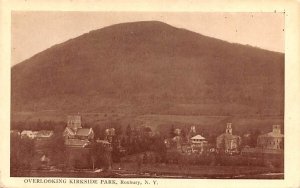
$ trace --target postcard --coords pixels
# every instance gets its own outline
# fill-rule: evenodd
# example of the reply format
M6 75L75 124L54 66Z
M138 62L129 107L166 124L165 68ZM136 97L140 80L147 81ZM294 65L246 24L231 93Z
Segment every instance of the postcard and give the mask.
M10 2L2 1L1 17L1 81L4 92L1 96L2 117L1 146L2 155L0 181L2 187L101 187L174 187L182 185L189 187L201 186L214 187L299 187L299 170L293 168L299 164L299 119L299 69L299 27L297 23L299 12L294 6L297 2L259 2L238 2L220 1L217 7L213 2L180 1L161 3L141 1L116 3L69 1L14 1Z

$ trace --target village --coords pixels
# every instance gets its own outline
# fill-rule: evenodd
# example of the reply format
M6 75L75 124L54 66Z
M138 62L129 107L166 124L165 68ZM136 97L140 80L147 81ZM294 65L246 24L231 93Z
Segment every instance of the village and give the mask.
M38 170L52 172L72 172L76 171L103 172L115 172L122 173L129 171L140 174L148 172L155 173L175 173L174 166L180 171L185 168L195 168L203 166L216 167L254 167L273 170L283 169L283 160L284 138L280 125L271 125L273 131L254 135L249 134L237 135L234 132L233 125L229 122L224 125L224 132L216 137L206 138L204 133L198 130L196 125L189 126L188 130L172 126L169 133L164 135L145 126L135 127L128 126L122 131L117 127L108 127L100 130L95 130L91 127L84 127L81 115L68 115L64 129L58 130L50 127L46 130L23 130L11 129L11 172L18 176L25 169L31 171ZM197 175L197 169L193 173ZM227 170L230 172L235 170Z

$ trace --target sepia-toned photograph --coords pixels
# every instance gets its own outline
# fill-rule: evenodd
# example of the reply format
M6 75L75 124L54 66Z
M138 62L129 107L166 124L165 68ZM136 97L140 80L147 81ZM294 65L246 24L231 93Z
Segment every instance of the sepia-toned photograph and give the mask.
M285 77L285 12L116 12L18 11L11 11L11 60L10 177L52 177L75 178L156 178L179 179L284 179L285 169L284 157Z

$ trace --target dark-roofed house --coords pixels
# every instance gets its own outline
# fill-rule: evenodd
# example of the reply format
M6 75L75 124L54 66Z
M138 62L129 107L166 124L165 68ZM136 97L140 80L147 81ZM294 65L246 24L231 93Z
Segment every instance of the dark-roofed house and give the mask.
M216 141L216 145L217 149L226 152L233 152L237 151L241 143L241 137L236 135L234 135L232 134L232 130L231 123L227 123L227 125L225 133L222 134L217 137Z

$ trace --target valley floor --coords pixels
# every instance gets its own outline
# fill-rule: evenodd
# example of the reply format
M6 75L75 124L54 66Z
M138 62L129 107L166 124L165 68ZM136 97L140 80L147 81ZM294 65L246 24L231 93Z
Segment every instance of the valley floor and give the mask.
M121 165L115 163L111 171L102 171L98 172L91 170L84 170L62 171L58 170L54 171L48 170L34 170L28 171L26 170L12 171L11 174L12 177L65 177L88 178L177 178L182 179L180 178L205 179L283 179L284 177L283 169L262 167L242 166L237 167L235 166L194 166L190 165L186 166L172 165L174 164L168 165L161 164L155 165L144 165L138 170L136 164L132 163L124 163Z

